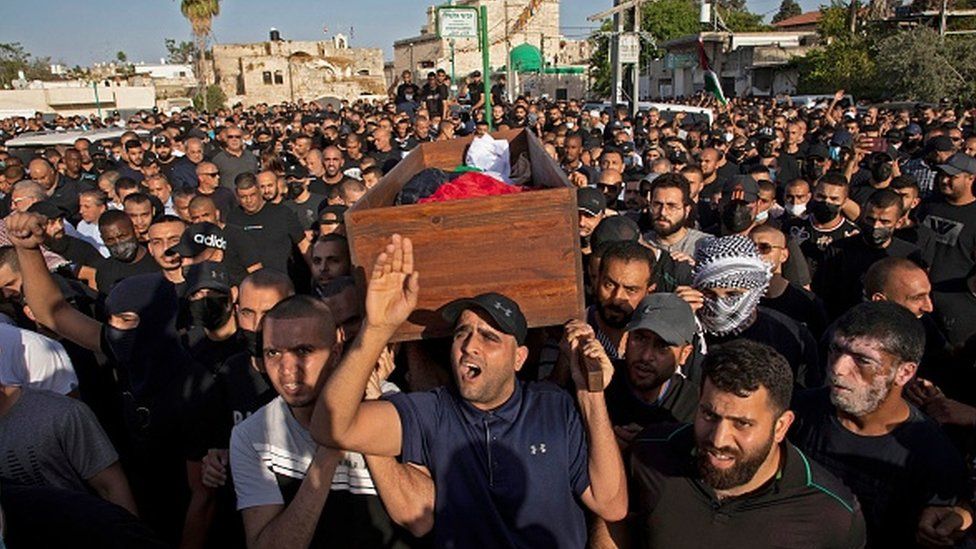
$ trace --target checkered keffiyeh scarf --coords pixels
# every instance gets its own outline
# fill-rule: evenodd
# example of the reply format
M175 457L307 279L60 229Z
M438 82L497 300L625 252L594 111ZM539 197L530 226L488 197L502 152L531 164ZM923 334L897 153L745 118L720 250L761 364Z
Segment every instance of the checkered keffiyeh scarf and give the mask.
M746 236L736 235L703 240L698 246L695 256L696 263L693 273L693 286L699 290L718 288L740 288L748 290L742 294L717 299L705 297L703 308L698 312L699 319L707 332L720 336L737 333L744 329L746 321L750 319L764 294L772 277L771 268L760 256L754 243Z

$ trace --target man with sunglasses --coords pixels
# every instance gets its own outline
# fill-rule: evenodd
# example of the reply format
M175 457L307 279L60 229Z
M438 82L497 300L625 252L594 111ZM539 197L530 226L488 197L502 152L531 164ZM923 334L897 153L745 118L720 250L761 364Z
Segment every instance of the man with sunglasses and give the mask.
M197 165L196 169L196 173L199 183L196 190L196 195L208 197L212 200L219 211L222 219L227 219L228 214L237 206L237 199L232 190L220 184L223 179L218 167L215 163L204 161Z
M227 126L224 135L225 139L224 148L213 157L212 161L219 171L221 184L230 190L238 174L246 172L257 173L260 169L259 159L250 151L245 148L243 139L244 133L241 128L234 126Z

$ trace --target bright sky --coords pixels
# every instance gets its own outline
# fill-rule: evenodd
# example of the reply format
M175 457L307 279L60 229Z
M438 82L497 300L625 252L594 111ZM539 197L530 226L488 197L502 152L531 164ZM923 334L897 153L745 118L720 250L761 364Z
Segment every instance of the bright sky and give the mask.
M190 27L179 11L179 0L140 0L125 2L114 0L86 0L82 2L68 2L63 0L4 1L0 26L0 42L20 42L32 54L66 62L70 66L113 60L117 51L125 51L130 61L156 62L165 55L164 39L190 40ZM219 43L266 41L270 27L277 27L285 39L313 40L327 38L322 29L327 26L329 33L342 32L348 35L350 27L354 28L351 46L383 48L387 59L392 58L392 41L418 34L425 20L426 6L437 3L432 0L282 0L278 1L222 0L220 14L214 22L214 35ZM586 16L611 6L613 0L562 0L561 26L563 34L571 38L583 38L594 25L586 20ZM780 0L749 0L749 9L771 16L778 8ZM814 9L825 0L799 0L805 10Z

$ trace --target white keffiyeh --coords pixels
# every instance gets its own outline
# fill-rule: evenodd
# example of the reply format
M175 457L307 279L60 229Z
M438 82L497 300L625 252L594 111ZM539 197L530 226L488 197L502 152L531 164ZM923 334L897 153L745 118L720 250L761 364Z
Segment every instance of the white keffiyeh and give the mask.
M746 236L735 235L726 237L706 239L699 243L695 256L696 263L693 273L693 286L699 290L719 288L734 288L745 289L744 293L717 298L705 296L703 307L698 312L698 317L706 332L719 336L737 333L747 327L746 323L751 317L764 294L772 277L771 268L760 256L754 243Z

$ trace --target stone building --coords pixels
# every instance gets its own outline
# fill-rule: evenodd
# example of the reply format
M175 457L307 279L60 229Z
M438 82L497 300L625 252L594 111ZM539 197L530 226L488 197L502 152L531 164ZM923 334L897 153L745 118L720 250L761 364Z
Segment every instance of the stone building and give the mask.
M569 40L560 34L560 0L456 0L455 6L487 7L490 60L492 69L497 70L508 63L510 51L526 44L539 52L543 68L538 72L545 72L544 67L551 67L588 64L589 46L587 40ZM452 67L452 46L449 40L439 38L437 34L436 7L430 6L427 10L427 22L416 36L395 41L392 73L397 77L405 70L413 71L416 82L423 83L427 72L442 68L450 74ZM482 69L482 56L476 39L457 39L453 46L453 62L456 81L473 71ZM511 85L513 94L524 92L515 80ZM537 83L543 79L534 79Z
M382 50L377 48L349 48L347 38L339 33L332 40L318 41L302 41L282 40L276 30L272 30L270 40L258 43L213 45L213 82L221 87L228 98L228 104L240 102L247 106L262 103L278 103L286 101L313 100L324 97L351 99L385 93L384 62Z

